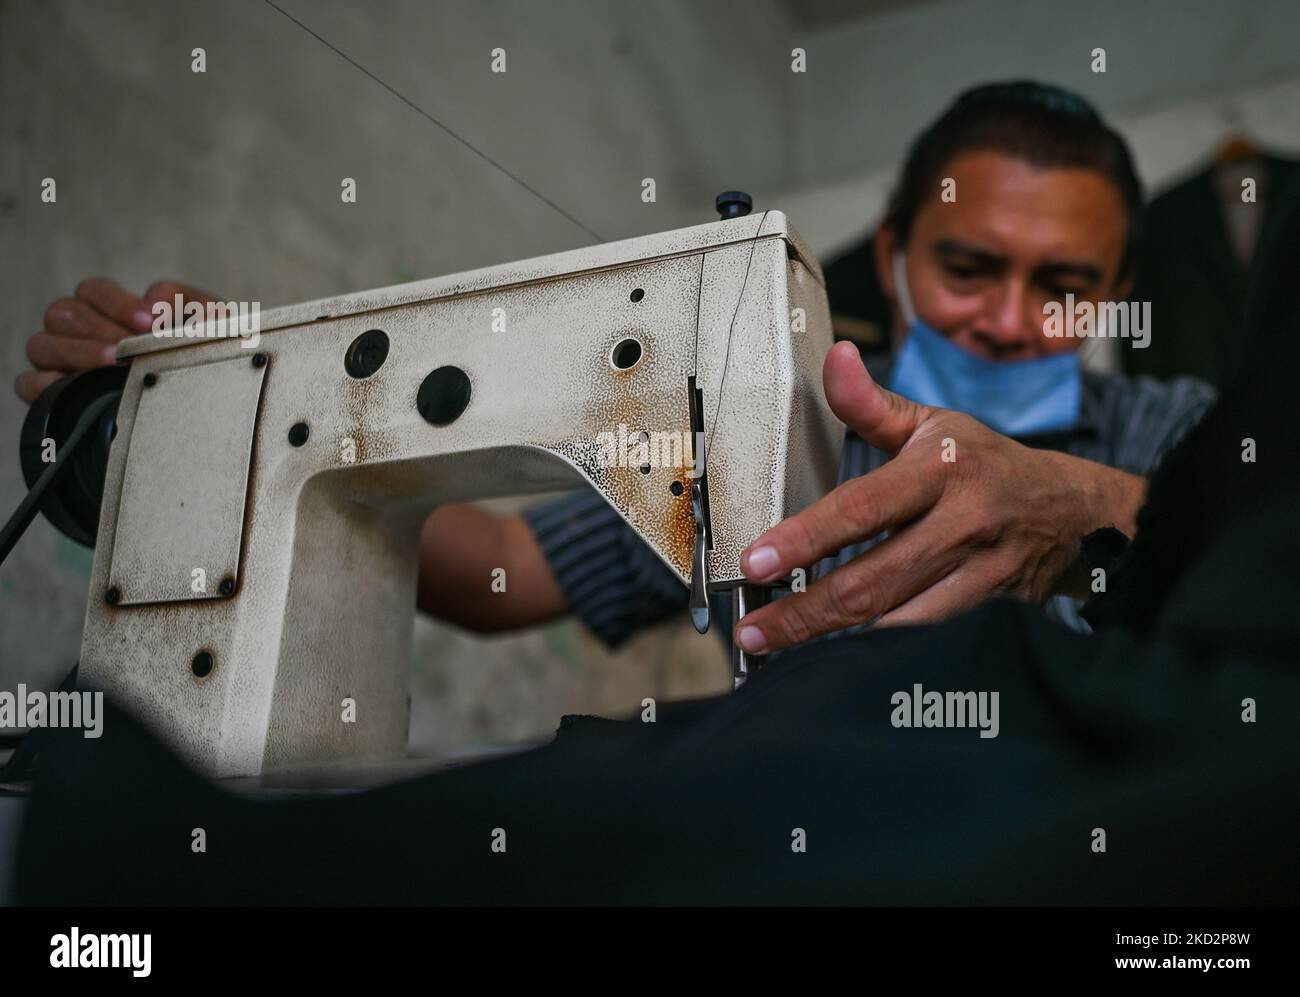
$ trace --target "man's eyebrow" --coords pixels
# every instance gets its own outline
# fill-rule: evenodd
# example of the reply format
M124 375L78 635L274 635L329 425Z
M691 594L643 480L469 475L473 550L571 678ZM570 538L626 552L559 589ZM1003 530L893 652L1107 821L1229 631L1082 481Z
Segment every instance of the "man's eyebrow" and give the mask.
M1053 261L1042 264L1033 271L1038 279L1058 279L1064 277L1075 277L1093 284L1100 282L1104 275L1103 269L1099 266L1090 263L1067 261Z
M1006 256L954 238L943 238L934 243L933 250L936 255L942 257L960 257L972 263L990 268L1004 267L1009 263ZM1099 265L1089 262L1066 260L1044 262L1034 269L1035 278L1048 280L1072 277L1095 284L1104 278L1104 269Z
M934 242L933 250L937 256L960 256L980 264L991 266L1003 266L1008 262L1006 256L951 238L945 238Z

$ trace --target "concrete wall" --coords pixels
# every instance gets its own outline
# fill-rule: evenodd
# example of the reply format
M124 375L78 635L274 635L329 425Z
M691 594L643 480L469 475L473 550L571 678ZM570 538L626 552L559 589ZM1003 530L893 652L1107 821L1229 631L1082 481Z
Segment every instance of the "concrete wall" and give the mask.
M964 88L999 79L1031 78L1067 86L1091 100L1131 143L1143 181L1154 191L1209 154L1230 132L1243 131L1265 145L1300 157L1300 5L1290 0L1223 3L1218 0L1097 0L1084 4L1050 0L955 0L941 3L917 3L873 17L796 34L808 51L808 74L795 79L791 145L796 154L787 188L776 195L818 251L834 251L878 220L898 163L919 128L934 118ZM1092 72L1093 49L1106 49L1106 72Z
M1030 78L1050 81L1076 90L1114 118L1133 117L1203 99L1221 99L1277 81L1300 78L1300 7L1290 0L1253 0L1229 4L1214 0L1092 0L1086 4L1039 0L961 0L945 3L919 3L876 17L822 29L808 39L809 72L799 88L794 184L804 185L892 166L920 123L934 117L959 90L994 79ZM1106 72L1093 72L1091 52L1098 47L1106 51Z
M1231 107L1263 139L1295 149L1300 130L1300 37L1295 4L991 2L920 3L858 21L801 20L798 0L736 2L307 2L284 0L286 10L608 240L710 219L713 193L731 186L751 190L758 203L786 208L817 251L841 245L873 221L905 142L963 85L993 78L1032 76L1076 85L1129 131L1149 181L1169 176L1221 138ZM7 390L46 305L89 275L106 274L139 291L158 277L177 277L266 307L572 248L594 240L263 2L0 0L0 473L5 516L22 494L15 447L24 406ZM684 619L643 636L612 656L573 622L485 642L425 621L418 626L412 746L426 753L545 736L563 712L624 712L646 695L684 696L726 688L726 665L713 638L696 636ZM57 681L76 659L90 556L40 520L0 571L0 687ZM1087 54L1098 44L1108 49L1108 74L1090 74ZM808 74L790 73L790 49L808 49ZM357 179L358 203L340 202L341 178ZM57 179L58 203L41 204L39 183ZM190 72L191 48L207 49L207 73ZM507 73L489 72L490 50L506 49ZM657 179L658 203L640 201L643 177Z

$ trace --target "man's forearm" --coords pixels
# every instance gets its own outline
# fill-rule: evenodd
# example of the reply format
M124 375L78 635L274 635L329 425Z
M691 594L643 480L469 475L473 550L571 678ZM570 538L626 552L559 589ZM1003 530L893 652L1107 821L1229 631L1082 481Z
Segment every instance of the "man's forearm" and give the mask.
M418 607L433 616L477 632L490 633L543 623L557 618L569 611L566 600L533 533L522 516L498 517L468 504L450 504L437 509L424 524L420 545Z

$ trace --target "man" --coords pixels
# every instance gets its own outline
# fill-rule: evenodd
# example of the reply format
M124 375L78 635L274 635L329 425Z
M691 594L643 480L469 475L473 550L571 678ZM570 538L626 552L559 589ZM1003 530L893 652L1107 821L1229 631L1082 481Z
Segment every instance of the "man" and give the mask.
M1126 145L1083 100L1054 88L1015 82L979 88L964 94L914 143L875 243L877 273L894 310L895 358L871 366L873 378L924 406L917 407L875 387L851 345L836 345L825 368L827 398L848 427L838 489L818 505L782 524L751 547L743 564L751 580L771 580L826 557L821 578L807 591L748 615L738 632L742 646L761 654L865 623L889 624L941 619L1002 591L1038 599L1079 586L1078 541L1098 527L1114 525L1130 537L1148 476L1164 453L1205 412L1214 394L1200 382L1182 378L1163 385L1083 373L1076 354L1082 340L1044 335L1044 306L1073 294L1077 301L1122 300L1130 288L1141 192ZM598 494L589 491L532 509L499 527L516 545L526 571L539 547L560 591L539 578L533 604L541 618L567 604L609 645L685 606L686 591ZM421 603L436 613L473 601L472 616L492 626L492 603L474 598L488 567L458 548L462 569L426 576ZM1007 436L1085 459L1068 463L1030 454L980 427L935 414L936 407L966 412ZM439 515L453 521L464 513L448 509L432 519L425 548L440 548ZM939 460L943 440L953 440L955 461ZM893 538L866 554L877 534L888 528ZM727 620L730 607L720 602L713 611ZM1062 599L1058 614L1076 619Z
M767 653L873 621L884 625L944 618L1001 592L1032 599L1083 591L1081 540L1104 526L1132 536L1148 473L1211 402L1210 389L1187 379L1165 385L1083 375L1076 355L1081 339L1049 337L1044 330L1045 306L1071 295L1080 302L1122 298L1127 293L1141 193L1125 143L1082 100L1055 88L1012 82L968 91L916 140L877 240L877 269L895 312L897 362L874 372L895 391L879 388L849 343L832 349L824 371L828 401L848 427L839 487L819 503L776 527L747 551L742 564L752 581L769 581L827 558L825 573L806 590L754 612L736 625L735 638L752 653ZM472 506L446 505L431 516L422 535L419 603L432 614L483 633L532 625L575 611L609 646L686 606L687 590L596 493L588 490L512 517L495 517ZM117 338L150 328L149 301L190 289L155 284L142 300L103 280L81 284L75 300L55 302L28 352L37 369L19 376L18 392L28 399L62 372L104 362ZM508 595L490 591L496 567L511 579Z

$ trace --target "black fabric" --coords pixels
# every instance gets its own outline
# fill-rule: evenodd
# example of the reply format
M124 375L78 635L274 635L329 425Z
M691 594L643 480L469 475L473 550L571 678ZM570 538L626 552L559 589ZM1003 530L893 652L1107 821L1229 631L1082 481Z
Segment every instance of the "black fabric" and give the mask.
M888 355L890 343L889 331L892 323L891 305L878 278L874 256L874 239L872 235L865 235L823 266L826 290L831 309L835 338L853 340L863 349L875 354Z
M1139 633L1148 632L1193 564L1208 558L1211 542L1233 524L1257 516L1270 499L1293 509L1278 522L1257 521L1277 531L1279 544L1296 534L1296 476L1300 467L1300 431L1296 423L1295 384L1300 365L1300 286L1295 281L1295 261L1300 259L1300 198L1294 199L1277 222L1275 250L1258 271L1242 340L1251 343L1248 365L1211 416L1202 421L1165 460L1161 473L1153 479L1147 504L1138 515L1138 534L1113 585L1084 612L1090 622L1123 625ZM1225 571L1248 587L1249 600L1224 599L1223 606L1248 602L1253 617L1288 630L1296 593L1286 579L1296 574L1293 565L1276 564L1277 583L1246 565L1224 564ZM1250 440L1254 443L1255 461L1242 460Z
M1109 573L1117 568L1131 541L1124 533L1114 527L1102 527L1085 536L1081 542L1081 559L1085 567L1090 570L1100 569L1104 572Z
M662 710L655 725L631 721L598 731L581 724L544 749L355 796L269 804L238 801L190 774L129 720L110 710L99 745L59 730L24 832L16 887L22 903L366 904L371 903L1227 903L1292 901L1300 882L1290 855L1300 821L1295 793L1300 747L1291 725L1300 696L1294 669L1243 653L1194 669L1172 645L1143 646L1121 633L1089 639L1064 631L1024 606L1002 602L941 628L867 634L788 659L731 697ZM1000 735L986 741L969 729L898 730L889 724L891 693L918 683L931 690L1000 690ZM1259 724L1241 724L1239 700L1248 693L1261 703ZM1106 854L1090 851L1094 827L1108 834ZM206 854L189 851L195 827L206 832ZM489 848L494 828L506 831L506 853ZM791 851L795 828L807 833L807 853Z
M39 763L39 749L43 742L38 729L22 737L13 753L0 769L0 786L24 786L33 780ZM74 666L57 687L57 692L68 692L76 689L79 664Z

